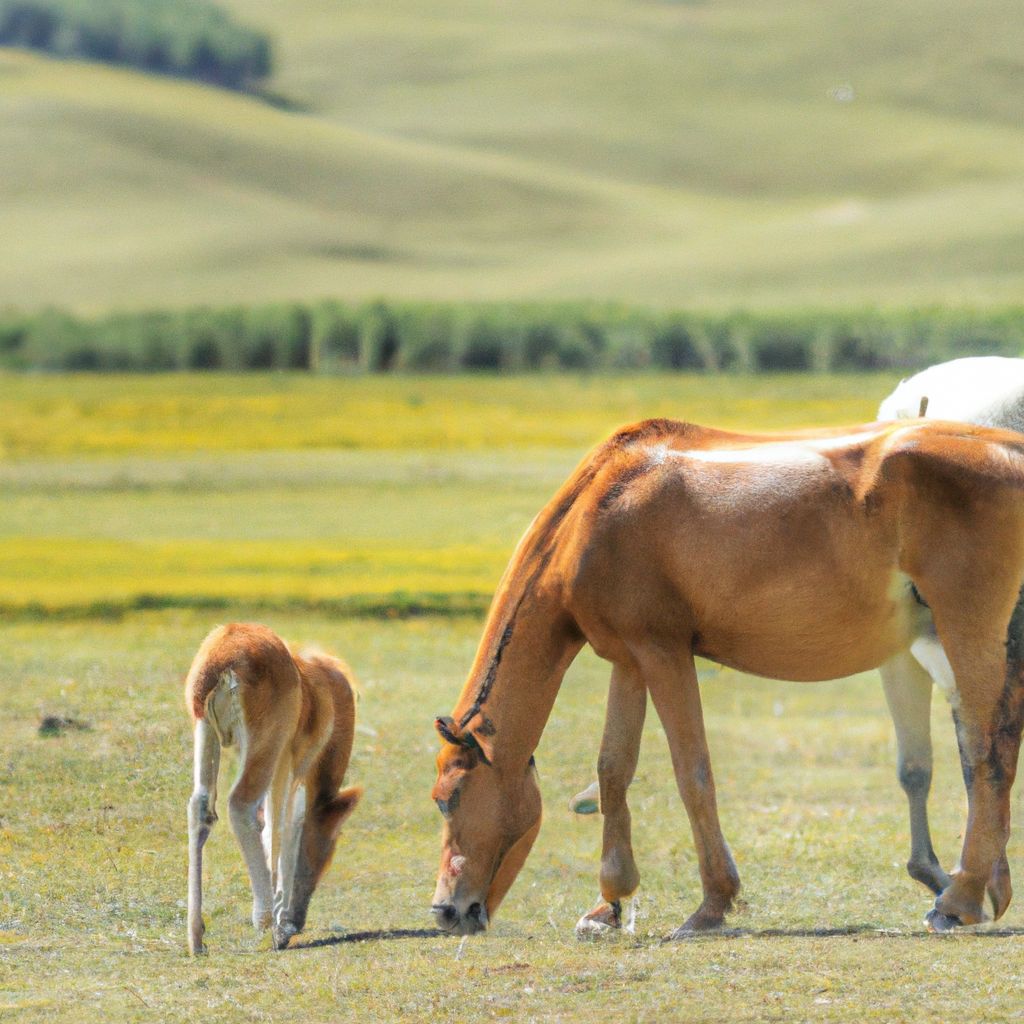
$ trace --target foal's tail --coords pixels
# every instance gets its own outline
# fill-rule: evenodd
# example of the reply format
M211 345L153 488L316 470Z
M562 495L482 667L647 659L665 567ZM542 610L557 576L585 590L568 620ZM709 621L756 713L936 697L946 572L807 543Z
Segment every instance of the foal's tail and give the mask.
M234 652L227 650L223 642L227 627L216 627L204 640L194 658L185 681L185 703L195 722L205 718L207 701L224 673L229 670L234 659Z
M279 692L299 685L297 668L285 643L268 627L256 624L233 623L217 627L204 639L193 661L185 682L185 702L195 721L205 718L208 699L219 681L226 673L233 672L243 687L269 680L269 685Z

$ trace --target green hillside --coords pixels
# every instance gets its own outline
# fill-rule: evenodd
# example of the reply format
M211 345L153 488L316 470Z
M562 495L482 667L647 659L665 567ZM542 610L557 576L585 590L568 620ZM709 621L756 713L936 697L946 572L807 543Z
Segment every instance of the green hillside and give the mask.
M915 0L899 6L781 0L776 4L594 0L506 5L486 2L233 0L226 5L239 19L272 33L279 58L271 89L296 101L293 111L209 88L0 49L0 202L7 244L0 259L0 306L68 305L80 311L328 296L451 299L594 298L701 307L1007 302L1024 291L1024 142L1016 99L1024 65L1024 25L1009 0L972 4Z

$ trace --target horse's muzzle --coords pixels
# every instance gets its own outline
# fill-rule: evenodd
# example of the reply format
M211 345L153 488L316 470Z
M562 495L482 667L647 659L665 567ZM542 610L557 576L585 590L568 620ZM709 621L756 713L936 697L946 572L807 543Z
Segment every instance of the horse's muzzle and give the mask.
M435 904L430 908L438 927L442 930L451 934L470 935L486 930L488 923L486 909L478 902L474 902L464 912L460 912L458 908L452 903Z

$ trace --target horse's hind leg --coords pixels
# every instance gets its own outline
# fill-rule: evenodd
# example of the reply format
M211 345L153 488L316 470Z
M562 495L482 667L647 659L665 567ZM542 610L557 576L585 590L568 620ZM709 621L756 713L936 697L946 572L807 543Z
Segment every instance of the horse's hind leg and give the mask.
M888 704L895 728L898 750L898 777L908 799L911 837L911 854L906 868L911 877L925 885L937 895L950 884L950 878L942 869L933 849L928 822L927 803L932 776L932 748L930 730L930 714L933 679L910 652L903 652L881 666L880 671Z
M678 788L691 823L703 889L703 899L699 908L669 937L678 939L690 933L720 927L740 888L739 875L721 831L696 671L691 654L676 659L654 646L640 651L639 660L641 673L666 732Z
M984 919L982 904L987 889L997 919L1005 911L1011 896L1010 876L1005 854L1010 824L1010 792L1016 771L1024 709L1024 694L1021 689L1020 667L1013 658L1008 665L1001 636L991 634L991 621L987 638L981 628L965 630L962 626L942 639L955 671L959 701L954 712L964 777L968 795L968 816L960 862L951 874L951 881L926 919L930 928L942 931L959 924L974 924Z
M631 842L631 818L627 800L627 791L635 773L646 710L646 691L641 681L618 665L612 669L604 731L598 763L600 807L603 817L603 840L600 879L601 901L576 924L577 936L585 937L622 927L622 901L632 896L639 885L639 872L635 863Z

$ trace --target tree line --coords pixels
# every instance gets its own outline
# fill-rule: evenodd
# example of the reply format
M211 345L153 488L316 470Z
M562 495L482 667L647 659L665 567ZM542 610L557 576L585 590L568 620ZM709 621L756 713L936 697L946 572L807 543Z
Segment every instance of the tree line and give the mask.
M251 90L272 72L272 50L269 36L236 23L225 10L207 0L0 0L0 45L26 47L65 57L76 57L137 67L151 72L178 75L233 89Z
M126 313L86 320L55 309L28 315L0 312L0 366L10 370L63 371L297 370L328 373L393 371L419 373L640 370L645 368L705 372L839 371L918 367L966 353L1020 355L1024 350L1024 306L991 309L807 310L782 313L662 311L594 303L524 304L442 304L382 301L360 304L325 302Z

